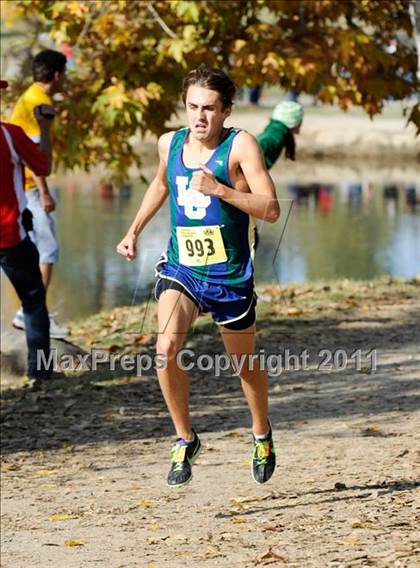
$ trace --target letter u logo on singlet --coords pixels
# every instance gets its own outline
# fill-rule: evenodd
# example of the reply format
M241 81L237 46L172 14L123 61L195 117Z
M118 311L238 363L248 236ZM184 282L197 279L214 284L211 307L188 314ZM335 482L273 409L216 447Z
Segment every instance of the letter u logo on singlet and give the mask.
M205 217L207 208L211 202L211 197L203 194L195 190L190 188L189 178L186 176L176 176L176 183L178 192L177 203L184 208L185 215L190 219L199 220L203 219Z

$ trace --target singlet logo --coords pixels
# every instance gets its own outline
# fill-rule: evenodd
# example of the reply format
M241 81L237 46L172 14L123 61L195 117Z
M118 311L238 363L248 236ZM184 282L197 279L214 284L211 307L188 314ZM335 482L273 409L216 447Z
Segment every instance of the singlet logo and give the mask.
M190 188L189 180L187 176L176 176L176 183L178 191L177 203L184 208L185 215L190 219L199 220L203 219L205 217L207 208L211 202L211 197L203 194L195 190Z

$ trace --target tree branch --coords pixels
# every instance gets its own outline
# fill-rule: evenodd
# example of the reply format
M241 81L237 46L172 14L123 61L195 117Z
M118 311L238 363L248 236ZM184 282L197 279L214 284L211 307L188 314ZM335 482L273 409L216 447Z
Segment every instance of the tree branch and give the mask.
M147 7L149 11L153 16L155 20L160 26L172 39L176 39L177 35L170 29L164 21L159 15L155 9L152 3L153 2L149 2L147 6Z

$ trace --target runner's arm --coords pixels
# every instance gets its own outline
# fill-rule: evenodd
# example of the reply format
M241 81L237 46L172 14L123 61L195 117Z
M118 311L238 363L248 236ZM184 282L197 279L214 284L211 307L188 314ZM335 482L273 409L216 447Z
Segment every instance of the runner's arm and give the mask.
M139 235L150 220L156 213L164 203L169 193L166 178L167 157L173 133L166 133L160 137L158 144L159 156L159 166L155 177L149 186L145 194L138 211L124 238L117 246L117 252L130 261L134 259L136 255L136 242Z
M192 187L197 190L209 195L215 195L245 212L257 218L273 223L279 219L280 209L273 182L266 169L261 151L255 138L246 132L241 132L236 137L233 145L231 158L240 166L249 188L248 193L234 189L217 182L210 170L203 165L202 172L194 174Z
M277 221L280 215L280 209L273 181L266 168L260 148L255 138L246 132L242 131L237 135L232 150L233 158L237 157L237 161L244 175L250 189L250 193L241 194L229 187L223 186L223 194L222 199L257 218L272 222Z

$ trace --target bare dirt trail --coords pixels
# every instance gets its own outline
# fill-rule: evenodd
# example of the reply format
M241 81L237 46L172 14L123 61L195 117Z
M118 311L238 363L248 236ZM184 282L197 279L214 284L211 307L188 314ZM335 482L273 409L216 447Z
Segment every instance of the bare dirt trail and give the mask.
M211 371L192 374L192 412L205 449L194 467L194 480L185 490L173 491L165 486L172 431L153 372L144 375L98 372L69 373L40 392L25 391L20 380L3 388L2 537L2 566L6 568L103 566L109 568L245 567L273 565L301 568L355 568L361 566L412 568L420 564L419 430L420 336L420 296L419 280L403 283L361 284L345 283L323 287L265 288L260 306L259 345L269 353L309 351L307 368L271 376L271 409L279 466L270 482L260 487L251 480L249 418L237 379L226 372L216 380ZM97 329L97 344L113 343L112 351L128 349L116 322L122 310L101 316L104 338ZM220 342L205 319L188 343L199 353L222 351ZM321 369L320 349L344 350L349 357L344 369ZM90 343L99 319L72 328L74 340L86 347ZM366 353L376 349L377 371ZM349 355L361 349L362 365ZM147 345L148 336L141 336L140 345Z

